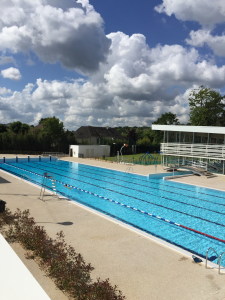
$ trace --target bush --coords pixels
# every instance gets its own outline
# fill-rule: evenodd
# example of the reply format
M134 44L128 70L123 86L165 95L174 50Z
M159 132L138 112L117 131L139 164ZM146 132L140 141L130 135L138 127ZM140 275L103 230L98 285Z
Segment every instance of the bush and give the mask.
M122 295L121 291L117 290L117 286L112 287L108 279L101 281L99 277L97 280L97 281L92 284L89 289L89 293L88 293L86 298L83 299L88 300L122 300L126 298Z
M7 225L9 225L13 223L15 218L15 217L10 211L7 207L5 210L5 211L0 213L0 227L1 231L4 231L4 227Z
M77 253L74 248L66 244L63 232L57 233L56 239L51 239L47 234L43 227L35 224L35 220L31 217L28 210L23 211L17 210L15 214L13 215L7 212L3 219L6 224L10 224L9 230L5 233L8 240L20 242L27 250L32 251L32 256L39 258L40 263L50 277L53 278L57 286L62 290L66 292L75 299L80 300L121 300L125 299L120 290L117 290L117 286L112 287L108 279L102 281L99 279L93 283L91 279L91 271L95 268L85 262L81 254Z

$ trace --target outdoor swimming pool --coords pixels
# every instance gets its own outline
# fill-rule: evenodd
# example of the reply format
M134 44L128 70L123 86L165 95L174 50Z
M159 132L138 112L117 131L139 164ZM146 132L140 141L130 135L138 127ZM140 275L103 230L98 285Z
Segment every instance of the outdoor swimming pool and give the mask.
M81 164L58 160L54 161L47 161L47 159L33 159L28 162L27 159L17 161L13 160L0 161L0 169L4 170L13 174L40 185L43 183L43 174L47 172L49 177L45 179L46 187L50 189L56 188L57 192L71 199L104 213L175 245L201 256L205 257L208 248L213 247L219 254L223 252L225 248L225 193L217 190L198 187L164 180L159 176L144 176L85 165Z

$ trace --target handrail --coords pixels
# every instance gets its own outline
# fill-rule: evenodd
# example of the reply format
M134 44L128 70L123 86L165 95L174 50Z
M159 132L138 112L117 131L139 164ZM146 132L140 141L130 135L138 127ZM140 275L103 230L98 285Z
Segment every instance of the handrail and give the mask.
M44 152L43 151L42 156L54 156L59 157L62 156L60 157L67 156L69 155L62 152Z
M125 172L128 173L129 172L133 172L133 168L130 164L126 169Z
M225 252L222 252L219 257L218 260L219 267L218 274L220 274L221 266L221 262L222 258L225 253Z
M52 195L56 196L58 198L56 186L56 180L52 177L54 176L52 176L46 172L42 175L42 180L40 193L39 198L40 200L44 201L45 191L47 186L46 182L47 184L47 180L48 178L51 182L53 193Z
M42 179L41 188L39 198L40 200L44 201L44 197L46 184L47 176L46 177L47 173L44 173Z
M195 167L206 168L207 168L207 166L208 164L204 162L199 161L195 161L185 160L183 165L187 165Z
M190 143L192 144L183 143L185 144L179 143L161 143L161 151L162 151L164 155L174 155L193 157L212 158L223 159L224 161L225 155L225 145L221 144L211 144L213 145L205 144L196 144Z
M207 268L208 257L209 251L210 249L214 251L213 252L217 255L217 257L219 261L219 256L215 249L211 247L209 247L206 253L206 259L205 264L205 268Z

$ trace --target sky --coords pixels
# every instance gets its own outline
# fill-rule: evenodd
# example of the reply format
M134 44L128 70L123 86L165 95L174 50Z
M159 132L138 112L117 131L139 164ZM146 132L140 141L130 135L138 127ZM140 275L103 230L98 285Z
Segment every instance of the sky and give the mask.
M81 126L150 126L162 113L169 112L176 114L181 123L185 124L189 117L188 97L192 91L202 85L217 90L223 95L225 94L225 0L217 0L88 0L0 0L0 122L5 124L15 121L37 125L40 119L55 116L63 122L66 129L75 130Z

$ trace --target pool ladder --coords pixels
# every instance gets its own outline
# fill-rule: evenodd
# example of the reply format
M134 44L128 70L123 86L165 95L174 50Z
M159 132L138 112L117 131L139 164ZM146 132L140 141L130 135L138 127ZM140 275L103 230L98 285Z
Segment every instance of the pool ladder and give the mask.
M133 172L133 168L130 164L129 167L128 165L125 171L126 173Z
M210 247L209 247L206 253L206 257L205 266L207 269L207 265L209 252L210 250L214 251L212 252L216 254L217 262L218 266L219 264L218 274L220 274L221 266L222 257L225 255L225 252L222 252L219 256L216 250L214 248Z
M43 201L44 201L44 197L46 188L46 183L47 179L50 179L52 184L53 195L56 196L57 196L56 184L56 180L50 175L46 172L43 175L42 183L41 185L41 189L40 193L39 198L40 199Z

